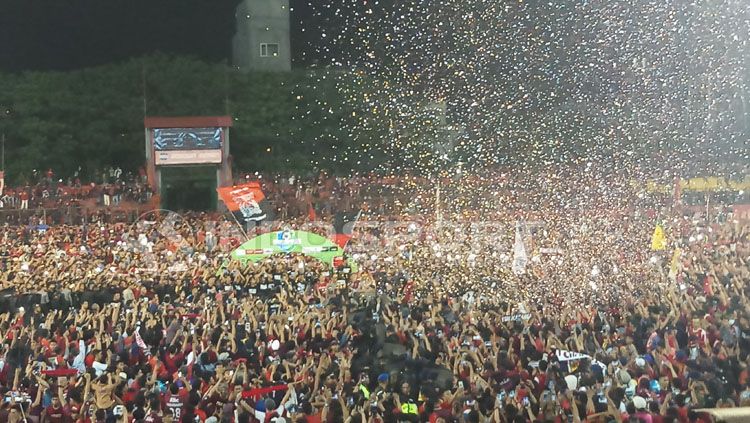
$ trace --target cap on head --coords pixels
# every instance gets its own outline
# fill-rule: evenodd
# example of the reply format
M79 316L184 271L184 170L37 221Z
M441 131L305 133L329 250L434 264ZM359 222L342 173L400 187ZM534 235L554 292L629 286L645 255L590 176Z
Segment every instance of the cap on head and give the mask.
M113 414L116 416L123 416L124 414L124 407L121 405L116 405L113 410Z

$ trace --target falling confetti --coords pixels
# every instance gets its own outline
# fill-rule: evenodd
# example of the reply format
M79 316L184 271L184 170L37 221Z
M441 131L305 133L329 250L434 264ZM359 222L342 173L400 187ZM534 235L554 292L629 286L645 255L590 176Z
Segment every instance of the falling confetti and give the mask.
M485 296L497 291L539 304L549 300L581 305L592 300L613 301L647 283L627 278L650 267L641 247L647 243L648 221L613 212L631 206L642 209L653 207L653 198L638 185L652 178L671 185L674 176L719 171L729 177L743 176L749 162L750 10L743 0L723 0L710 4L644 0L630 2L576 1L405 0L336 2L325 0L300 4L312 17L299 22L306 36L312 68L304 98L299 98L299 119L327 129L317 140L315 167L370 171L399 181L377 190L376 197L402 199L390 202L374 198L371 219L444 219L454 226L428 229L419 242L399 244L398 232L373 237L394 242L378 257L399 257L407 248L409 259L402 263L423 291L456 296L471 290ZM511 275L513 228L516 221L532 222L529 238L530 263L526 276ZM560 255L540 254L540 248L565 251ZM369 258L372 245L364 245L358 252ZM476 222L497 227L471 229Z
M306 3L314 18L299 23L306 33L321 35L308 41L319 60L312 86L334 86L347 99L344 105L318 104L322 108L345 110L338 139L317 140L339 146L329 160L353 165L372 162L382 152L388 159L384 170L431 173L463 163L466 168L480 168L510 163L547 163L608 158L614 166L637 162L641 164L701 156L710 161L729 156L748 158L750 58L748 7L743 0L726 0L710 4L675 2L528 1L502 2L485 0L333 1L325 0Z

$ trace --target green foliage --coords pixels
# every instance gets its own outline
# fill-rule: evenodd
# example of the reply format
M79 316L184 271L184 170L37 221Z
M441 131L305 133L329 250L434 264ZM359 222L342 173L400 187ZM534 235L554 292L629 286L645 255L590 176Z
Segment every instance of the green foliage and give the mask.
M144 116L232 115L235 124L230 133L230 146L235 168L243 170L289 170L301 173L319 166L336 171L345 169L349 164L338 166L332 158L345 149L340 143L347 138L341 124L351 112L338 105L344 104L333 80L322 79L306 70L284 73L240 73L223 64L211 64L185 57L152 56L123 63L69 72L32 72L20 74L0 74L0 130L6 133L5 167L11 183L23 182L33 170L52 168L58 175L69 176L80 166L84 178L95 177L101 169L112 165L133 171L144 164Z

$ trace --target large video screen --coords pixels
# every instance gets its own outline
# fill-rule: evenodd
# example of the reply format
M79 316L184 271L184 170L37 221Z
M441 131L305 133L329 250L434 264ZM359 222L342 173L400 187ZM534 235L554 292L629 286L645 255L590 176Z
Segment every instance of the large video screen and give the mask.
M155 165L215 164L222 163L223 128L213 127L205 128L154 128L153 133L153 138L155 154Z
M159 151L182 150L206 150L221 149L222 143L223 128L212 127L210 128L158 128L154 129L154 150Z

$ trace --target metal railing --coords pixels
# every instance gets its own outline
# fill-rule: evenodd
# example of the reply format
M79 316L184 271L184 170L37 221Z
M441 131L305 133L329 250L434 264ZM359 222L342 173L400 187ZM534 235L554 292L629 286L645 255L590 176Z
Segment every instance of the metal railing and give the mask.
M136 221L140 215L152 209L147 205L143 204L136 207L107 207L99 206L93 207L71 206L25 209L0 209L0 225L22 226L33 225L80 225L93 222L114 223L131 223Z

